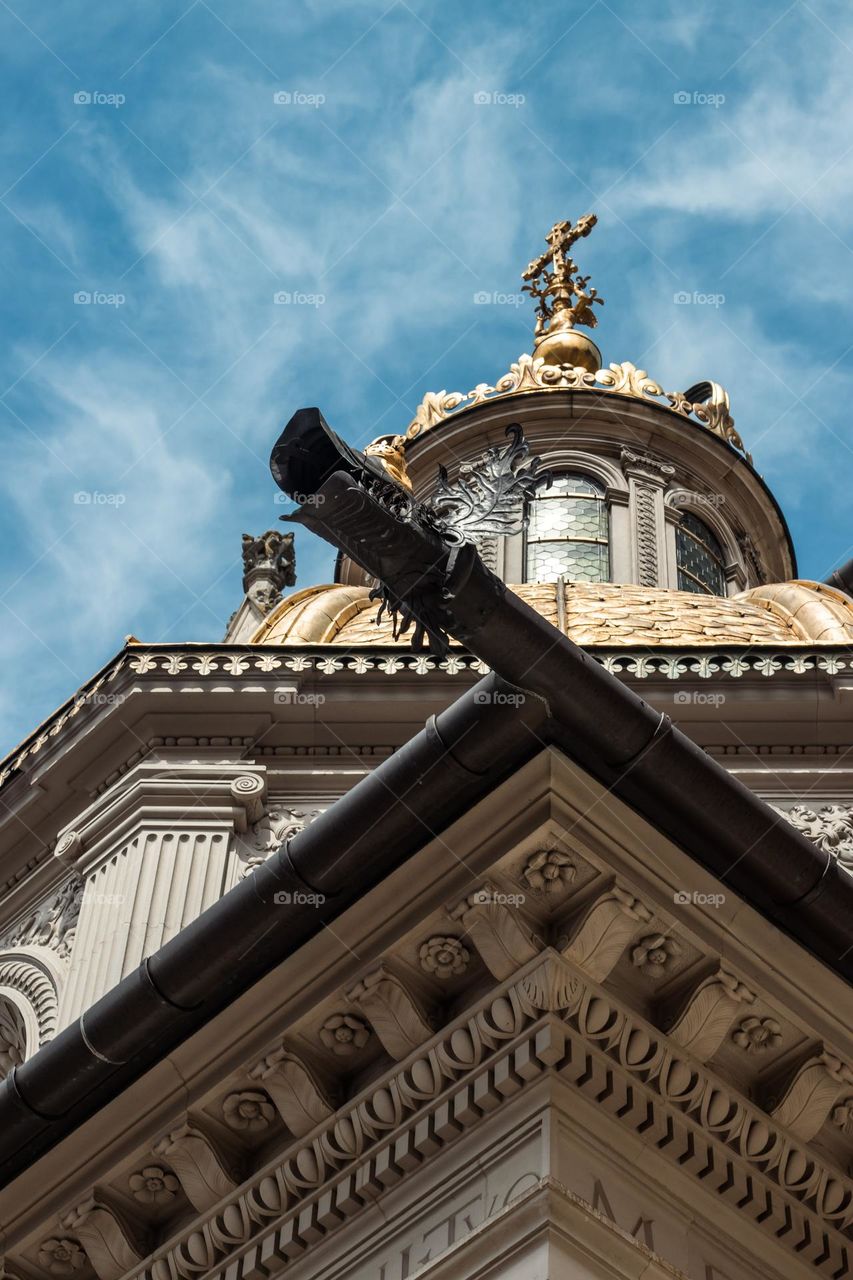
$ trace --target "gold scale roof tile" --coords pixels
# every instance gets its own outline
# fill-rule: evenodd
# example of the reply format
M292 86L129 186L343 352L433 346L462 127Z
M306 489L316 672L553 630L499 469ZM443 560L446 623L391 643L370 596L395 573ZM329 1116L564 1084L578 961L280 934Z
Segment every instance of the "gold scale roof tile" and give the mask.
M853 603L842 593L816 582L796 581L756 588L734 597L724 598L629 585L576 583L564 584L564 609L558 609L557 583L522 584L513 588L532 608L583 646L653 646L770 645L808 643L836 644L853 642ZM286 599L272 612L253 638L254 643L274 645L331 644L353 647L395 645L390 620L376 625L376 602L369 599L369 587L326 585L305 589ZM406 646L407 637L395 642Z

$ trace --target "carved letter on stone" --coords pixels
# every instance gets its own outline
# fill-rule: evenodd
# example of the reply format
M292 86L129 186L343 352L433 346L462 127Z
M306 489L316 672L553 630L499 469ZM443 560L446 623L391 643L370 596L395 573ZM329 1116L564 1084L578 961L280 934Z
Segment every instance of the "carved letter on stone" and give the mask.
M275 1104L286 1126L295 1137L302 1137L323 1121L331 1117L335 1109L334 1103L309 1067L294 1054L280 1048L267 1056L252 1068L250 1075L264 1086Z
M695 1058L703 1062L711 1058L721 1045L737 1014L741 1012L744 1004L751 1004L756 997L733 975L721 969L718 973L704 978L691 993L686 1004L668 1031L669 1037L685 1049Z
M641 924L647 924L651 919L651 913L640 901L618 886L614 886L596 899L586 910L571 939L562 949L562 953L596 981L603 981L612 971Z
M799 1066L771 1113L772 1117L802 1140L808 1141L818 1133L843 1091L853 1084L853 1073L849 1067L829 1052L822 1052Z
M62 1226L80 1240L100 1280L117 1280L140 1263L147 1253L147 1243L134 1239L127 1225L97 1190L90 1197L62 1218Z
M493 976L502 982L539 953L540 949L535 943L515 908L504 901L510 895L501 895L492 886L486 885L463 900L450 913L454 919L460 920Z
M347 998L361 1007L388 1053L397 1060L404 1058L432 1036L433 1029L412 994L395 975L381 964L376 970L369 974L349 992Z
M208 1137L194 1122L189 1121L158 1142L154 1148L154 1154L166 1160L178 1177L189 1200L197 1210L202 1211L208 1209L237 1186L237 1181L225 1167L225 1162Z

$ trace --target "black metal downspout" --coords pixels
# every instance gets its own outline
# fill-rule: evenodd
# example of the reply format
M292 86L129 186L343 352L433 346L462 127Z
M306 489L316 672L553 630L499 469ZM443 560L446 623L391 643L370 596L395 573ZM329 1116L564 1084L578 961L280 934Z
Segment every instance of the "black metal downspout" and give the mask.
M0 1088L0 1180L4 1184L271 969L283 961L367 891L402 863L511 772L542 749L547 707L491 674L427 724L424 730L362 780L354 788L91 1007L82 1016L7 1077ZM307 895L324 897L319 905L304 901Z
M351 465L352 449L341 450L337 470L332 469L330 441L337 440L315 408L296 413L273 451L272 470L278 484L301 503L293 518L343 550L385 585L388 598L406 607L431 635L451 634L513 685L547 701L553 717L548 733L567 753L745 899L784 928L845 978L853 978L853 877L705 753L685 735L515 595L484 566L471 545L450 546L427 514L413 507L407 518ZM312 452L319 442L324 467L312 470ZM298 496L291 478L291 462L300 482Z
M853 557L834 570L823 580L826 585L833 587L853 597Z

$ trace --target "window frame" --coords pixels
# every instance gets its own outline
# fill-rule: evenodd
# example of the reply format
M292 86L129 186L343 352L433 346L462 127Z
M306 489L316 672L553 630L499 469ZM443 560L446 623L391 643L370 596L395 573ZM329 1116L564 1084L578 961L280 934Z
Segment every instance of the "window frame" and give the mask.
M675 554L676 588L690 593L690 589L681 586L682 575L696 584L699 589L691 594L703 594L724 599L727 595L726 551L722 541L710 524L698 516L695 511L685 508L681 512L675 527ZM682 564L680 556L679 534L690 539L708 554L717 567L719 576L719 590L711 590L708 585ZM685 523L688 517L703 529L716 547L717 551Z

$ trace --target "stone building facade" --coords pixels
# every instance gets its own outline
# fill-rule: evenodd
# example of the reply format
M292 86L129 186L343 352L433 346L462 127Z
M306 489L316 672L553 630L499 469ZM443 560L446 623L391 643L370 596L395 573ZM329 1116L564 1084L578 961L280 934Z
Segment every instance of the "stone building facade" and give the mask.
M791 881L785 924L761 908L762 892L714 871L673 834L677 817L629 804L567 741L535 740L512 768L456 763L470 798L451 813L418 805L427 770L408 788L400 783L409 743L490 676L483 658L454 639L443 654L413 650L376 611L371 572L342 551L333 583L296 589L289 536L245 538L245 594L221 643L131 643L11 754L0 770L0 1072L3 1082L0 1210L6 1273L18 1280L194 1280L198 1278L322 1280L664 1278L739 1280L853 1275L853 1054L847 957L821 954L790 923L818 894ZM512 531L473 530L482 561L551 628L688 735L700 763L749 789L785 850L799 837L845 886L853 872L853 600L842 589L799 579L785 519L745 452L724 390L712 382L669 393L628 362L603 368L591 342L561 361L540 344L493 384L428 396L406 432L370 447L391 481L423 501L440 492L439 465L470 495L508 455L506 428L515 422L551 477L530 486ZM264 889L279 851L348 827L345 800L393 789L394 826L377 800L374 874L369 829L340 907L320 883ZM135 1036L134 985L150 979L176 1021L149 1049ZM257 888L269 925L257 935L221 925ZM183 955L186 992L167 994L161 956ZM222 950L233 954L227 975L205 986ZM707 846L728 813L706 813ZM106 1026L124 1028L127 1045L112 1044ZM515 696L489 685L483 702Z

